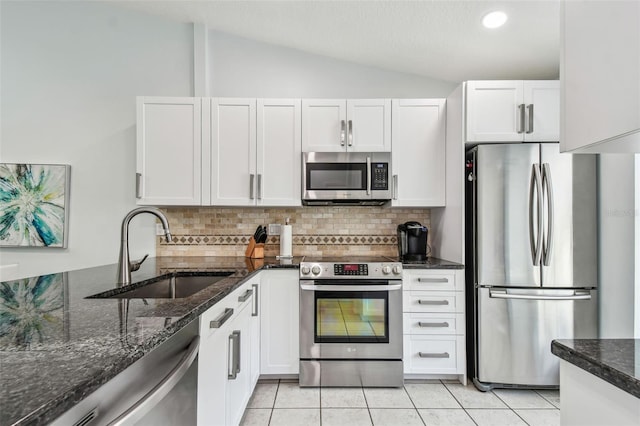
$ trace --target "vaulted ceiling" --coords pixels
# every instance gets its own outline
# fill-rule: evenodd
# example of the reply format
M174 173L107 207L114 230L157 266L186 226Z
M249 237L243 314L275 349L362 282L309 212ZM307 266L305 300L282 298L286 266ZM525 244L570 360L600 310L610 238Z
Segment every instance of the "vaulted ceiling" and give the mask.
M210 29L254 40L374 67L452 82L474 79L552 79L558 77L559 59L559 19L560 1L542 0L533 1L437 0L410 1L390 0L331 1L327 0L303 1L269 1L190 0L166 1L148 0L117 2L125 7L183 22L203 23ZM494 10L504 10L509 16L507 23L501 28L490 30L482 26L481 19L484 14Z

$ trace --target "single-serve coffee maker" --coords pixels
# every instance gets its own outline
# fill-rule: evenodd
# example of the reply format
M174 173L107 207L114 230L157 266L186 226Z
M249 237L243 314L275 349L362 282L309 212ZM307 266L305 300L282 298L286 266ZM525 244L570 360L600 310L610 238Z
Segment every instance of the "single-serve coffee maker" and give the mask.
M399 256L401 261L419 261L426 260L427 256L427 243L428 229L418 222L412 221L398 225L397 230L398 250Z

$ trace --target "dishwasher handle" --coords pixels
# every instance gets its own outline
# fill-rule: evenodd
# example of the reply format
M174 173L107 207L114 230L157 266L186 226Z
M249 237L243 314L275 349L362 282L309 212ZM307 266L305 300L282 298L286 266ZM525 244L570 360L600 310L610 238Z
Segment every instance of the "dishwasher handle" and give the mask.
M189 369L197 357L199 348L199 337L195 337L191 342L189 346L180 360L176 365L160 382L145 395L128 409L109 424L109 426L118 426L132 424L137 421L147 413L163 399L179 382Z

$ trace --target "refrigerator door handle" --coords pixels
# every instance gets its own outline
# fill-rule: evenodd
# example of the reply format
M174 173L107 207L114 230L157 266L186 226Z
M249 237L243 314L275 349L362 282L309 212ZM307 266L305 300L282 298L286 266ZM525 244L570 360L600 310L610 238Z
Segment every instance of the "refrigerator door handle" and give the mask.
M576 300L591 300L591 293L587 290L576 290L573 295L537 295L515 294L510 294L505 290L500 290L490 289L489 296L490 298L503 299L537 300L555 300L559 301Z
M529 229L530 243L533 265L538 266L541 260L542 254L542 181L538 164L533 164L532 169L530 182L529 203ZM537 235L534 236L534 190L537 196L537 204L536 208L537 218Z
M543 166L542 181L542 185L546 195L547 203L547 228L545 237L543 240L543 266L549 266L551 261L551 255L553 247L554 229L554 213L553 190L550 166L548 163L544 163Z

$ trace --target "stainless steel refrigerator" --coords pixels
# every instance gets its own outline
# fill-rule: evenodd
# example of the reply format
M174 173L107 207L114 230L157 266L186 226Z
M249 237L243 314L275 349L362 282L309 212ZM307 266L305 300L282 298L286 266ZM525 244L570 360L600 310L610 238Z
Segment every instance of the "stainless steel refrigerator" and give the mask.
M551 340L562 338L585 338L597 336L597 237L596 158L592 155L561 154L557 143L511 143L504 144L478 145L467 152L466 214L468 345L473 351L470 355L470 374L479 390L487 390L496 387L557 387L559 383L559 360L550 351Z

